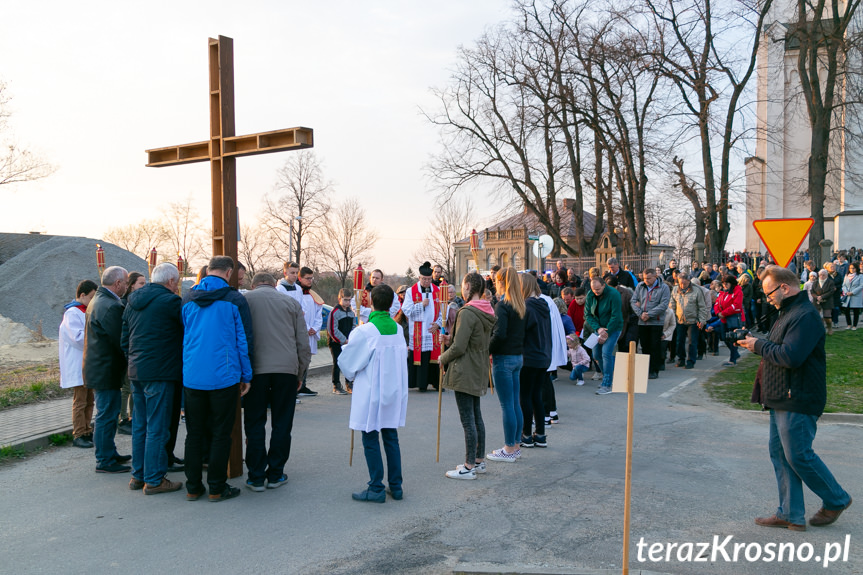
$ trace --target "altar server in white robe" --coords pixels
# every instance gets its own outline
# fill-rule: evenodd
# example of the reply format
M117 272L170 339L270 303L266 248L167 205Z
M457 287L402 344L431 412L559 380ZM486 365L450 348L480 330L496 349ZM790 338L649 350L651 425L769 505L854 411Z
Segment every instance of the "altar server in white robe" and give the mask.
M383 440L387 461L387 475L389 490L393 499L402 500L402 470L397 428L405 425L407 405L407 348L401 327L390 316L388 312L393 296L392 287L382 284L372 289L371 296L373 311L369 317L369 322L354 329L338 360L339 367L347 379L354 381L349 424L350 428L362 432L362 441L370 478L367 489L352 495L354 500L381 503L386 502L386 493L383 481L384 471L379 438Z

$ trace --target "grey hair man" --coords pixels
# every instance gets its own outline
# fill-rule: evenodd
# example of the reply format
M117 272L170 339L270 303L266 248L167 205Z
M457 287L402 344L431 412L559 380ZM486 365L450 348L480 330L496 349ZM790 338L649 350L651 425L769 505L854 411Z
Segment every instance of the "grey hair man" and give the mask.
M677 348L676 352L678 359L677 366L692 370L697 359L700 331L711 315L707 301L706 292L697 286L693 286L689 273L679 273L677 277L677 283L671 295L671 310L675 314L677 323L676 332ZM688 335L690 342L687 355L686 341Z
M616 277L618 281L618 285L622 285L634 290L636 283L632 275L628 272L624 270L622 272L618 259L615 257L611 257L606 262L608 270L608 273Z
M310 340L302 306L292 298L286 297L277 291L275 278L269 274L258 272L252 280L253 289L245 294L251 316L255 343L251 358L253 373L250 389L244 400L244 425L247 439L245 460L248 470L247 488L257 492L279 487L288 481L284 469L290 455L291 435L300 376L306 372L311 358ZM268 449L265 442L268 407L270 412L272 430Z
M749 336L736 344L761 356L762 360L752 397L753 403L760 403L770 411L769 453L775 472L779 494L779 505L774 515L754 519L759 526L786 528L797 531L806 531L803 482L822 500L822 507L809 520L810 525L818 527L832 524L852 502L851 496L841 487L825 464L811 448L818 428L816 424L826 405L826 371L825 332L820 315L800 289L796 273L776 265L769 265L761 278L766 300L780 312L766 340ZM841 451L848 453L849 449L837 446Z
M121 345L128 358L128 374L136 407L133 412L132 431L132 476L129 489L142 491L148 495L176 491L182 488L182 483L168 480L166 476L169 456L166 446L169 442L171 417L178 390L182 390L183 342L183 327L181 315L182 300L176 293L179 280L178 270L173 264L163 263L153 269L150 283L130 294L123 317Z
M93 435L97 464L96 473L121 473L129 471L129 465L123 465L131 459L131 455L119 455L115 443L121 399L121 389L127 366L126 358L121 347L122 318L124 308L121 298L125 291L128 273L123 267L111 266L104 270L101 279L101 284L87 309L86 316L82 373L85 387L94 390L96 411Z

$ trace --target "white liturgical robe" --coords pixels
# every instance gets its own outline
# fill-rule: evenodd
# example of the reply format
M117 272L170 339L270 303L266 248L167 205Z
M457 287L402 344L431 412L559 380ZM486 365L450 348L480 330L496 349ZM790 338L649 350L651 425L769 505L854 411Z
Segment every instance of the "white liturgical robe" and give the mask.
M408 395L407 364L407 350L401 325L395 335L381 335L374 323L368 323L359 326L351 331L349 343L343 347L337 362L345 378L354 381L349 424L351 429L367 432L390 428L396 428L405 426Z

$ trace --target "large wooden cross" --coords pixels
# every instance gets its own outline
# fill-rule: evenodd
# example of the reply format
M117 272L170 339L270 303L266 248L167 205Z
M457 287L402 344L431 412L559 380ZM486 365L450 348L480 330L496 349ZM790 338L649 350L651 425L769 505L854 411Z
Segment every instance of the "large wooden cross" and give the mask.
M212 228L212 255L229 255L236 263L238 256L238 223L236 193L236 157L308 148L313 147L313 129L300 127L240 136L235 135L233 51L233 39L221 36L208 39L209 74L210 139L206 141L146 150L148 157L147 167L161 167L209 161L211 166ZM238 395L237 415L232 435L232 443L228 474L232 478L242 476L242 430ZM237 288L236 269L230 283Z

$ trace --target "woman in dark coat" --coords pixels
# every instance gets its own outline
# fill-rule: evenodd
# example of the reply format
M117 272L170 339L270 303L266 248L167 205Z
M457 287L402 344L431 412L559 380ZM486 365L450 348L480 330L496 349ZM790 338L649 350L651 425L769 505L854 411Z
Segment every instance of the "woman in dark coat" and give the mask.
M832 335L833 331L832 327L833 302L836 289L835 283L825 268L819 271L818 279L813 284L810 292L812 297L813 304L821 314L827 331L827 335Z

